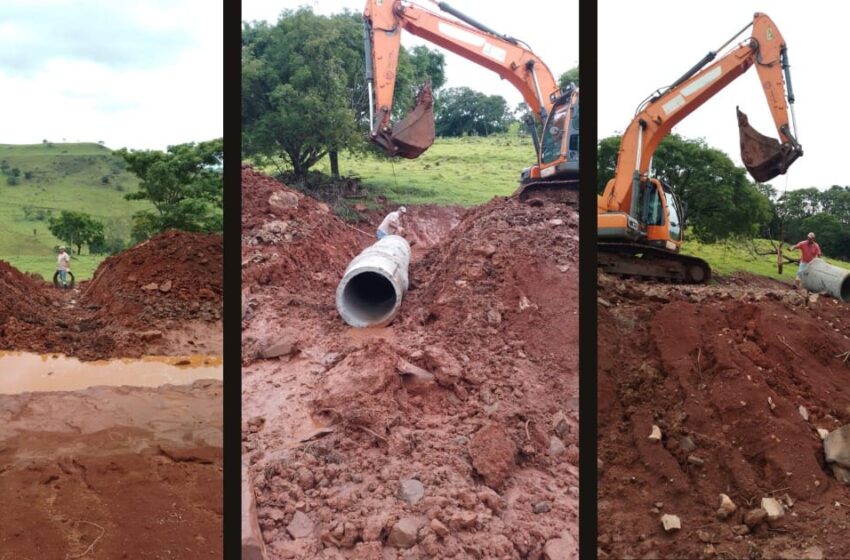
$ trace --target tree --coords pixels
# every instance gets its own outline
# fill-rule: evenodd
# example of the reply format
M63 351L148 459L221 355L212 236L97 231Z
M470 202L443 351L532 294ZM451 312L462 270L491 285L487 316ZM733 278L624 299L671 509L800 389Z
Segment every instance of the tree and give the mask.
M579 67L575 67L561 74L558 80L558 84L561 89L565 88L571 83L575 84L575 86L579 86Z
M104 225L86 213L62 210L59 217L51 217L48 223L48 229L52 234L72 247L76 245L78 256L81 252L82 246L102 243Z
M242 155L259 159L280 159L293 170L297 180L305 177L310 168L327 155L331 155L332 168L337 171L335 154L341 151L365 151L368 126L369 105L365 80L362 15L348 12L328 17L316 15L308 8L285 11L273 27L264 22L245 24L242 35ZM443 56L422 46L409 53L403 48L399 52L393 107L394 118L408 112L413 101L414 83L428 75L438 88L444 81Z
M435 104L436 135L441 136L457 137L472 134L485 136L494 133L505 132L511 120L511 113L504 98L496 95L489 96L465 87L460 88L450 88L441 92Z
M771 218L771 207L768 199L748 178L744 169L736 166L725 153L710 147L701 139L685 139L673 133L663 139L653 157L653 175L669 184L687 206L688 223L695 237L705 242L712 242L738 235L753 236L760 226L769 222ZM621 137L613 136L604 139L599 143L598 158L597 189L600 194L613 176Z
M139 242L168 229L177 229L187 231L222 231L223 193L222 163L223 159L223 143L222 138L210 141L169 146L167 152L152 150L138 151L118 150L114 153L126 161L129 169L141 179L138 191L124 195L127 200L147 200L155 207L155 212L145 210L134 214L133 239Z

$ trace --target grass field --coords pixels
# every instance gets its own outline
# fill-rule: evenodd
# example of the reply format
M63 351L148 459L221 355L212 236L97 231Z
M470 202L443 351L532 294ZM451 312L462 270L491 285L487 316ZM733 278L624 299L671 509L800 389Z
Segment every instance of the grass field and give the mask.
M724 275L742 271L782 280L793 281L798 268L796 264L784 264L782 276L778 274L775 254L764 256L756 254L752 249L752 245L747 241L706 244L690 239L683 246L683 253L700 257L709 263L714 273ZM772 246L768 240L756 239L755 244L759 252L767 252ZM826 256L825 259L831 264L850 270L850 263L840 261ZM799 251L790 250L786 245L782 253L792 258L799 258Z
M48 143L32 145L0 144L0 163L6 171L19 169L18 184L10 185L6 174L0 176L0 258L15 263L25 271L44 273L42 262L47 263L50 275L55 261L55 247L63 242L50 234L47 225L48 218L64 210L84 212L104 222L107 234L112 233L128 239L130 231L132 214L150 206L145 201L126 201L123 195L138 189L138 180L135 175L126 171L123 160L112 155L110 149L96 143ZM103 257L85 255L74 271L79 280L87 278Z
M495 195L508 196L517 189L521 171L535 162L536 158L530 137L505 134L487 137L437 138L434 144L418 158L413 160L398 158L391 160L367 156L357 157L340 153L340 172L344 175L355 175L361 178L364 186L373 194L380 194L399 204L437 204L470 206L485 203ZM330 172L329 162L326 158L313 169L326 173ZM276 169L266 168L267 173L275 173Z

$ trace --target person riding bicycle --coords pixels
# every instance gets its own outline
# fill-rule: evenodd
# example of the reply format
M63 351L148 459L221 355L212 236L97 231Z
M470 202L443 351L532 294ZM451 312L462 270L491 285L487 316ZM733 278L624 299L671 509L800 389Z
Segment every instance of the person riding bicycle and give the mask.
M59 273L59 278L63 288L67 288L67 275L70 269L70 255L66 251L65 246L59 247L59 252L57 260L57 270Z

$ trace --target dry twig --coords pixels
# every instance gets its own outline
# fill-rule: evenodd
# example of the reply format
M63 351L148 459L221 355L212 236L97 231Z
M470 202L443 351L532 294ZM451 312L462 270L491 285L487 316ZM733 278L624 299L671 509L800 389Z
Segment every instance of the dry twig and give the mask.
M81 558L89 553L93 548L98 541L102 538L105 533L105 529L101 526L95 523L83 520L80 520L76 523L84 523L98 528L101 532L82 553L74 555L66 554L66 560L73 559Z

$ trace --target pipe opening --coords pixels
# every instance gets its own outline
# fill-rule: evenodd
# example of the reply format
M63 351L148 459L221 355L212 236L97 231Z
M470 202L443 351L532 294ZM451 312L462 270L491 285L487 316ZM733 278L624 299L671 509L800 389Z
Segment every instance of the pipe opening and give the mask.
M382 322L392 314L397 304L397 294L391 281L377 272L367 271L350 278L342 293L342 303L348 316L362 324L369 325Z
M850 303L850 275L846 275L843 281L840 288L840 293L842 301Z

